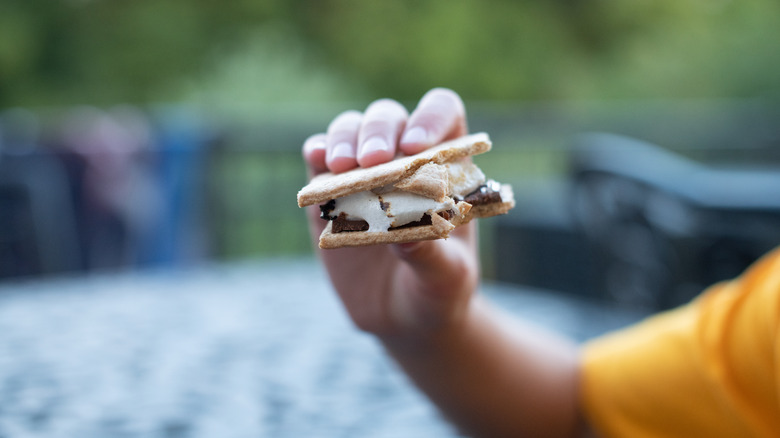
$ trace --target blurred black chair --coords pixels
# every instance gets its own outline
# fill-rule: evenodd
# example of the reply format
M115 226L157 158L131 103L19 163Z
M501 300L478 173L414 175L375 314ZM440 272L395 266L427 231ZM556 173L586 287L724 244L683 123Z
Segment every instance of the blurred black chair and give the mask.
M570 293L594 299L613 301L623 306L662 309L673 307L688 301L714 282L737 276L756 259L780 244L780 167L761 166L726 168L703 164L635 139L609 134L587 134L577 138L570 156L570 172L562 178L543 181L515 181L518 208L495 220L494 240L497 280Z
M26 276L72 271L79 268L80 264L73 209L71 202L67 176L55 154L40 148L37 144L37 121L32 114L19 110L12 110L3 114L0 125L0 278Z
M701 164L635 139L609 134L589 134L578 139L573 150L571 176L572 180L571 207L575 223L584 234L603 273L601 285L608 297L623 303L667 308L686 302L710 284L736 276L755 260L780 243L780 168L722 168Z

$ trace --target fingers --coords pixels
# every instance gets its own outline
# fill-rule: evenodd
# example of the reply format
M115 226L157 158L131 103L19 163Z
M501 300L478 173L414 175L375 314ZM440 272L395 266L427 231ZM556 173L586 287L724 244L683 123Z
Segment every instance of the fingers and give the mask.
M446 298L464 287L468 288L475 279L471 278L477 270L476 261L468 256L474 252L469 250L469 245L466 240L456 239L425 241L406 244L393 245L393 249L396 254L414 273L419 284L434 298Z
M327 171L326 160L326 135L322 133L310 136L304 143L302 152L304 159L308 166L311 176Z
M357 158L356 153L358 134L362 118L362 113L355 111L347 111L336 117L330 124L327 131L326 144L326 154L325 161L328 169L335 173L339 173L353 168L357 166Z
M405 125L408 114L407 110L399 103L390 99L382 99L373 103L366 109L359 132L357 161L361 167L368 167L392 160L396 152L396 145L402 130Z
M443 88L435 88L425 94L411 115L406 125L405 131L400 141L399 148L407 155L415 154L443 141L459 137L467 133L465 107L459 95L451 90Z
M343 172L357 166L368 167L392 160L395 155L399 137L405 125L409 113L402 105L392 99L382 99L371 103L363 115L356 111L348 111L341 114L332 121L324 138L325 144L324 163L319 158L321 153L319 147L322 136L311 137L304 146L304 155L313 168L323 164L329 170L335 173Z
M392 313L401 325L414 332L434 330L458 319L476 288L478 279L478 265L475 253L464 247L465 242L458 239L449 239L411 243L390 246L395 254L402 262L397 273L398 284L404 293L396 295L390 304Z
M459 95L450 89L436 88L425 94L411 116L401 104L391 99L381 99L370 104L364 114L357 111L346 111L335 118L328 127L326 134L318 134L308 138L304 144L303 155L313 175L328 170L335 173L343 172L359 166L368 167L392 160L398 149L408 155L415 154L444 141L459 137L467 133L465 107Z

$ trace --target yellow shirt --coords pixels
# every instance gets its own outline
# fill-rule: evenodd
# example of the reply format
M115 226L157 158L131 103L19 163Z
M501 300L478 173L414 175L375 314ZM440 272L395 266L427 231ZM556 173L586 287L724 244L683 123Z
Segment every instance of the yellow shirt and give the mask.
M735 280L713 286L700 297L684 307L653 317L633 327L590 342L584 349L581 395L586 415L597 432L604 437L780 437L780 249L776 249Z

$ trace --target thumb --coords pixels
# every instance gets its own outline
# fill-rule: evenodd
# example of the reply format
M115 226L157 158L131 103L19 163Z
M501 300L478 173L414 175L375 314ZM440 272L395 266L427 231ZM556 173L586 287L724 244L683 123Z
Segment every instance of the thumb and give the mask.
M393 245L393 251L402 262L397 271L396 285L401 288L395 296L393 307L396 315L403 326L416 330L435 330L458 320L464 315L470 298L476 290L477 276L477 267L476 258L461 239L452 238L447 240L439 240Z
M409 269L413 275L406 281L412 281L406 285L420 287L429 297L437 299L450 297L465 288L472 289L475 282L476 262L471 258L469 249L458 239L426 241L394 245L393 250Z

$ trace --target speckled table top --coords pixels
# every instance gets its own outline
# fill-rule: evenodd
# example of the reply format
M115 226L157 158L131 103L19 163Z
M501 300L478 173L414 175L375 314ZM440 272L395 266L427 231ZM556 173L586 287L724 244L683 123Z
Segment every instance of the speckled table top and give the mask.
M370 337L354 330L331 291L321 266L313 259L283 259L208 266L185 271L143 272L0 283L0 438L47 437L452 437L457 435L394 366ZM637 319L640 313L619 311L569 297L489 283L482 292L508 310L582 340Z

